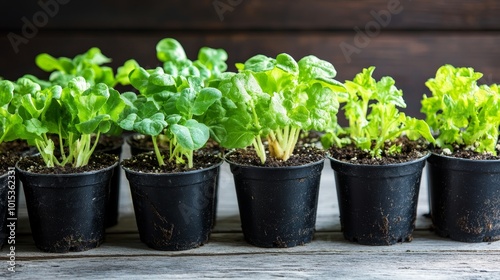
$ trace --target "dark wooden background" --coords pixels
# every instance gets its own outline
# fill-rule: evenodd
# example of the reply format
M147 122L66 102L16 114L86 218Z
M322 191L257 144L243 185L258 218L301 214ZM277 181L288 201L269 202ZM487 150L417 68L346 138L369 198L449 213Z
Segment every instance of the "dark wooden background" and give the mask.
M46 74L39 70L33 62L38 53L46 52L56 56L72 57L94 46L99 47L105 55L114 59L110 66L117 67L130 58L135 58L143 67L154 67L159 65L155 52L155 45L161 38L172 37L181 42L190 58L195 59L198 49L203 46L226 49L229 55L230 70L235 70L234 63L242 61L258 53L274 56L285 51L298 59L303 56L313 54L334 64L338 72L338 80L350 79L364 67L377 66L376 77L389 75L395 78L398 87L403 89L409 107L404 111L413 116L422 117L420 111L420 98L427 92L424 82L434 75L438 67L446 63L458 66L470 66L485 74L481 82L490 84L500 81L500 2L493 0L460 1L428 0L299 0L292 1L238 0L198 0L152 1L110 0L106 1L88 0L42 0L38 1L1 1L0 6L0 76L9 79L16 79L27 72L46 79ZM347 56L342 50L342 46L356 47L356 52ZM15 45L8 37L24 38ZM360 32L372 34L361 41ZM377 21L378 14L382 20Z

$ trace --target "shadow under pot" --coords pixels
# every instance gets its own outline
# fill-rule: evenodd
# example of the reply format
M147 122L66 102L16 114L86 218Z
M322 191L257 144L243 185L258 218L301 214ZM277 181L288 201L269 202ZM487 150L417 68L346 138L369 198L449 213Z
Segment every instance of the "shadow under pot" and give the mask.
M98 247L104 241L105 231L105 215L109 192L109 183L115 167L118 163L114 156L103 154L104 157L111 157L116 163L100 170L66 174L40 174L27 171L20 168L23 159L16 165L16 171L19 175L23 185L31 230L36 247L43 251L61 253L72 251L83 251Z
M339 208L341 226L345 239L365 245L391 245L401 242L408 242L413 240L412 235L415 227L418 198L422 173L428 155L417 160L400 164L374 165L354 164L330 158L331 166L334 172Z
M174 251L196 248L208 242L214 220L214 202L216 181L221 161L211 167L197 170L174 173L145 173L135 171L121 164L129 182L137 225L141 241L149 247L157 250Z
M283 248L306 244L311 242L314 236L317 210L321 172L324 166L324 160L300 166L280 167L265 167L242 165L231 161L226 158L234 178L242 229L245 240L254 246L270 248L274 247Z
M434 229L439 236L462 242L488 242L500 240L500 160L474 160L451 157L436 154L432 154L428 160L428 178L431 216Z

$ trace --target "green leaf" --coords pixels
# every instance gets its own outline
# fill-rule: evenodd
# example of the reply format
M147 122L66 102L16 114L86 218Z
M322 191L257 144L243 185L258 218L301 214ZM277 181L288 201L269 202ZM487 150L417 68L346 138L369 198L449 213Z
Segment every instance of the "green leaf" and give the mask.
M43 125L41 121L35 118L31 119L29 119L24 121L24 124L28 132L33 133L37 135L41 135L49 131L48 130L44 125Z
M333 65L326 61L320 59L313 55L309 55L299 60L298 65L301 79L307 80L330 79L334 78L337 73Z
M14 95L14 85L12 82L5 80L1 80L0 83L0 107L3 107L9 104L12 99Z
M196 97L193 104L192 111L193 114L199 116L205 113L208 109L211 106L217 101L221 99L222 95L220 91L218 89L212 88L205 88L201 90L200 91Z
M121 119L118 124L120 127L126 130L130 131L134 130L134 126L138 117L139 116L135 113L131 113L127 115L126 116L126 117Z
M227 65L225 61L229 58L226 51L222 49L215 49L207 47L202 47L199 51L198 56L198 60L200 64L204 66L209 70L213 72L217 75L227 70Z
M249 71L258 72L271 70L275 67L276 63L276 59L274 59L260 54L254 56L247 60L244 64L244 69Z
M346 81L345 86L349 96L344 107L345 115L349 122L349 127L345 130L347 139L334 140L339 144L353 142L360 149L369 152L372 157L381 157L383 151L387 151L391 154L397 153L402 150L397 146L385 147L386 143L393 143L396 139L401 137L406 134L412 141L422 137L426 138L429 142L435 142L425 121L407 118L405 114L399 112L398 107L404 108L406 105L403 98L403 92L396 88L394 78L386 76L377 81L372 77L375 67L370 67L362 70L362 72L357 74L352 81Z
M206 125L199 123L195 120L188 120L184 125L176 124L172 125L171 130L175 136L178 142L184 149L191 150L195 150L203 147L208 140L210 135L209 129Z
M296 61L289 55L285 53L280 53L276 58L276 63L277 61L276 67L286 72L296 75L299 73L299 67Z
M472 148L479 152L487 152L496 155L496 143L498 136L498 128L500 124L500 120L497 118L490 119L487 112L494 112L498 112L498 92L492 91L490 87L484 86L478 86L477 81L482 77L482 73L476 72L472 68L468 67L455 68L451 65L444 65L437 70L435 77L428 80L426 84L432 94L428 98L425 94L422 100L422 107L421 111L426 115L426 121L433 131L438 133L436 141L438 146L452 149L453 146L463 144ZM493 113L496 117L497 113Z
M169 61L175 61L173 62L181 61L187 59L186 55L182 46L177 40L170 38L165 38L158 42L156 46L157 57L160 61L164 62Z
M138 63L138 62L133 59L130 59L125 62L123 66L117 68L116 81L121 84L124 85L129 85L130 81L129 76L132 71L140 67Z
M155 136L160 134L167 125L168 124L164 121L164 117L161 113L157 113L149 117L136 122L135 121L133 130L134 130L141 134Z
M109 119L109 115L100 115L89 120L76 124L76 129L83 134L89 134L96 133L99 131L98 129L103 121ZM107 125L106 125L108 130L109 130L109 126ZM100 131L104 133L108 131Z
M180 115L185 116L183 117L191 118L192 114L192 108L197 95L196 91L194 89L190 88L186 88L181 92L176 101L176 107Z
M129 75L130 83L131 85L142 93L146 91L148 86L150 74L143 68L140 67L135 69L130 72L130 77Z

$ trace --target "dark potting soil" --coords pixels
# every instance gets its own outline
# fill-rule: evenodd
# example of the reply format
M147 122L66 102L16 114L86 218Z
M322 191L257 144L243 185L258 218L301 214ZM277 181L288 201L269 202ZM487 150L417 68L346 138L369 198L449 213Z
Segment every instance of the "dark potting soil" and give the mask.
M95 171L109 167L116 163L118 161L118 157L114 155L107 154L96 152L91 158L88 165L76 168L69 165L62 166L58 166L51 168L46 166L42 158L38 156L34 157L26 157L19 161L18 165L20 169L30 172L34 173L43 174L63 174L78 173Z
M165 165L159 166L156 156L153 152L147 153L143 153L122 161L122 166L123 166L137 172L152 173L173 173L182 172L207 168L221 162L222 158L219 156L208 153L204 153L199 151L194 154L193 159L193 168L187 167L187 164L175 164L175 161L173 162L168 161L168 155L164 154L164 159Z
M4 173L7 172L9 167L14 167L17 162L20 158L23 153L27 152L30 148L25 141L13 141L9 142L5 142L0 145L0 173Z
M496 153L497 151L497 156L493 155L489 153L479 153L464 145L455 145L453 148L453 152L449 153L449 150L445 153L444 149L438 148L433 148L432 151L437 154L453 157L475 160L499 160L500 158L500 150L498 149L499 145L497 143Z
M297 145L293 153L288 160L284 161L271 156L267 152L266 157L266 162L262 164L257 154L253 148L241 149L235 150L226 156L227 159L235 163L243 165L251 166L274 167L299 166L319 161L325 158L325 151L314 147L309 145L304 144L302 145Z
M153 150L153 143L151 137L147 135L134 135L128 139L129 143L129 144L134 147L139 147L144 149ZM163 150L167 150L169 147L162 142L161 141L157 141L159 148Z
M105 151L113 149L119 147L123 144L123 138L120 136L102 135L99 137L99 141L96 147L97 152L98 151Z
M356 147L352 144L341 148L333 147L328 150L330 156L338 160L355 164L382 165L401 163L412 161L420 158L424 156L428 153L428 145L423 141L410 141L407 137L398 139L392 143L387 143L385 147L391 147L393 143L401 146L401 153L395 154L390 154L384 151L382 153L380 158L375 158L371 156L369 152L363 151Z

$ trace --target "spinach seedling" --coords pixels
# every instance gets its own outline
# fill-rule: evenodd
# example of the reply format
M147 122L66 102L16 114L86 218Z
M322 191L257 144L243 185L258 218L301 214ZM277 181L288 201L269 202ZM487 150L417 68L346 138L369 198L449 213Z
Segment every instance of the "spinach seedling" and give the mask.
M437 137L436 142L437 146L452 152L455 145L463 145L480 153L489 153L496 156L496 148L498 140L498 129L500 125L500 95L497 85L488 86L484 85L479 86L477 82L483 75L469 67L463 67L457 68L451 65L443 65L438 69L435 77L428 80L426 84L432 94L423 96L421 110L426 116L426 120Z
M226 51L222 49L217 49L206 47L200 48L197 60L193 61L188 58L181 44L176 40L172 38L164 38L157 43L156 47L157 57L163 64L163 68L166 73L176 77L181 77L193 79L199 78L202 86L207 86L210 81L217 78L227 70L227 66L226 61L228 57Z
M91 85L81 76L70 80L65 87L56 85L43 89L39 87L34 90L19 90L18 113L23 120L23 124L26 128L27 133L21 136L31 144L36 146L45 163L48 167L61 166L70 164L74 167L80 167L88 164L89 160L95 149L100 135L109 131L116 122L125 105L118 92L103 83ZM60 149L57 154L56 147L50 135L57 135ZM20 82L26 85L34 85L32 81L23 77Z
M261 138L267 138L269 154L274 157L286 161L293 152L301 131L309 131L313 130L322 131L337 124L338 99L346 92L343 84L333 79L336 75L336 70L332 64L313 56L307 56L297 61L287 54L283 53L274 58L258 54L242 64L236 64L240 73L224 75L218 85L223 95L222 104L225 110L225 117L220 121L226 135L219 137L222 146L228 148L242 148L252 145L263 164L266 162L266 148Z
M415 140L422 137L431 142L434 141L429 127L425 121L409 117L399 111L398 107L402 109L406 107L403 97L403 92L396 88L394 79L388 76L382 77L378 82L372 77L375 67L369 67L356 75L352 81L346 81L345 86L348 92L348 96L343 107L344 114L349 123L349 127L341 129L345 135L340 135L341 139L335 143L332 140L331 131L322 138L322 142L325 147L329 147L336 144L341 146L352 143L358 148L367 152L373 157L380 157L383 151L389 154L399 153L401 148L394 144L390 147L385 147L387 143L393 143L395 139L405 135L411 140Z
M92 84L103 83L111 87L115 86L117 81L116 80L112 68L107 66L102 66L103 64L111 62L111 59L102 54L99 48L93 47L86 52L78 55L73 58L62 57L56 58L46 53L38 54L35 60L36 65L43 70L51 73L49 79L50 84L42 83L42 86L47 87L51 85L57 85L66 86L71 79L79 76L84 77L86 81ZM36 77L30 75L26 76L39 83L41 82Z
M158 137L162 134L169 142L169 161L173 161L177 164L185 164L190 168L194 167L193 158L194 151L203 147L210 137L210 128L204 123L199 121L212 105L216 103L221 97L221 92L217 89L203 86L197 82L201 80L192 80L182 76L175 77L164 72L163 68L148 70L139 68L132 71L129 78L132 85L139 91L139 95L129 92L122 95L126 102L127 106L123 113L119 124L123 129L151 136L157 161L160 166L165 164L164 157L158 146Z

